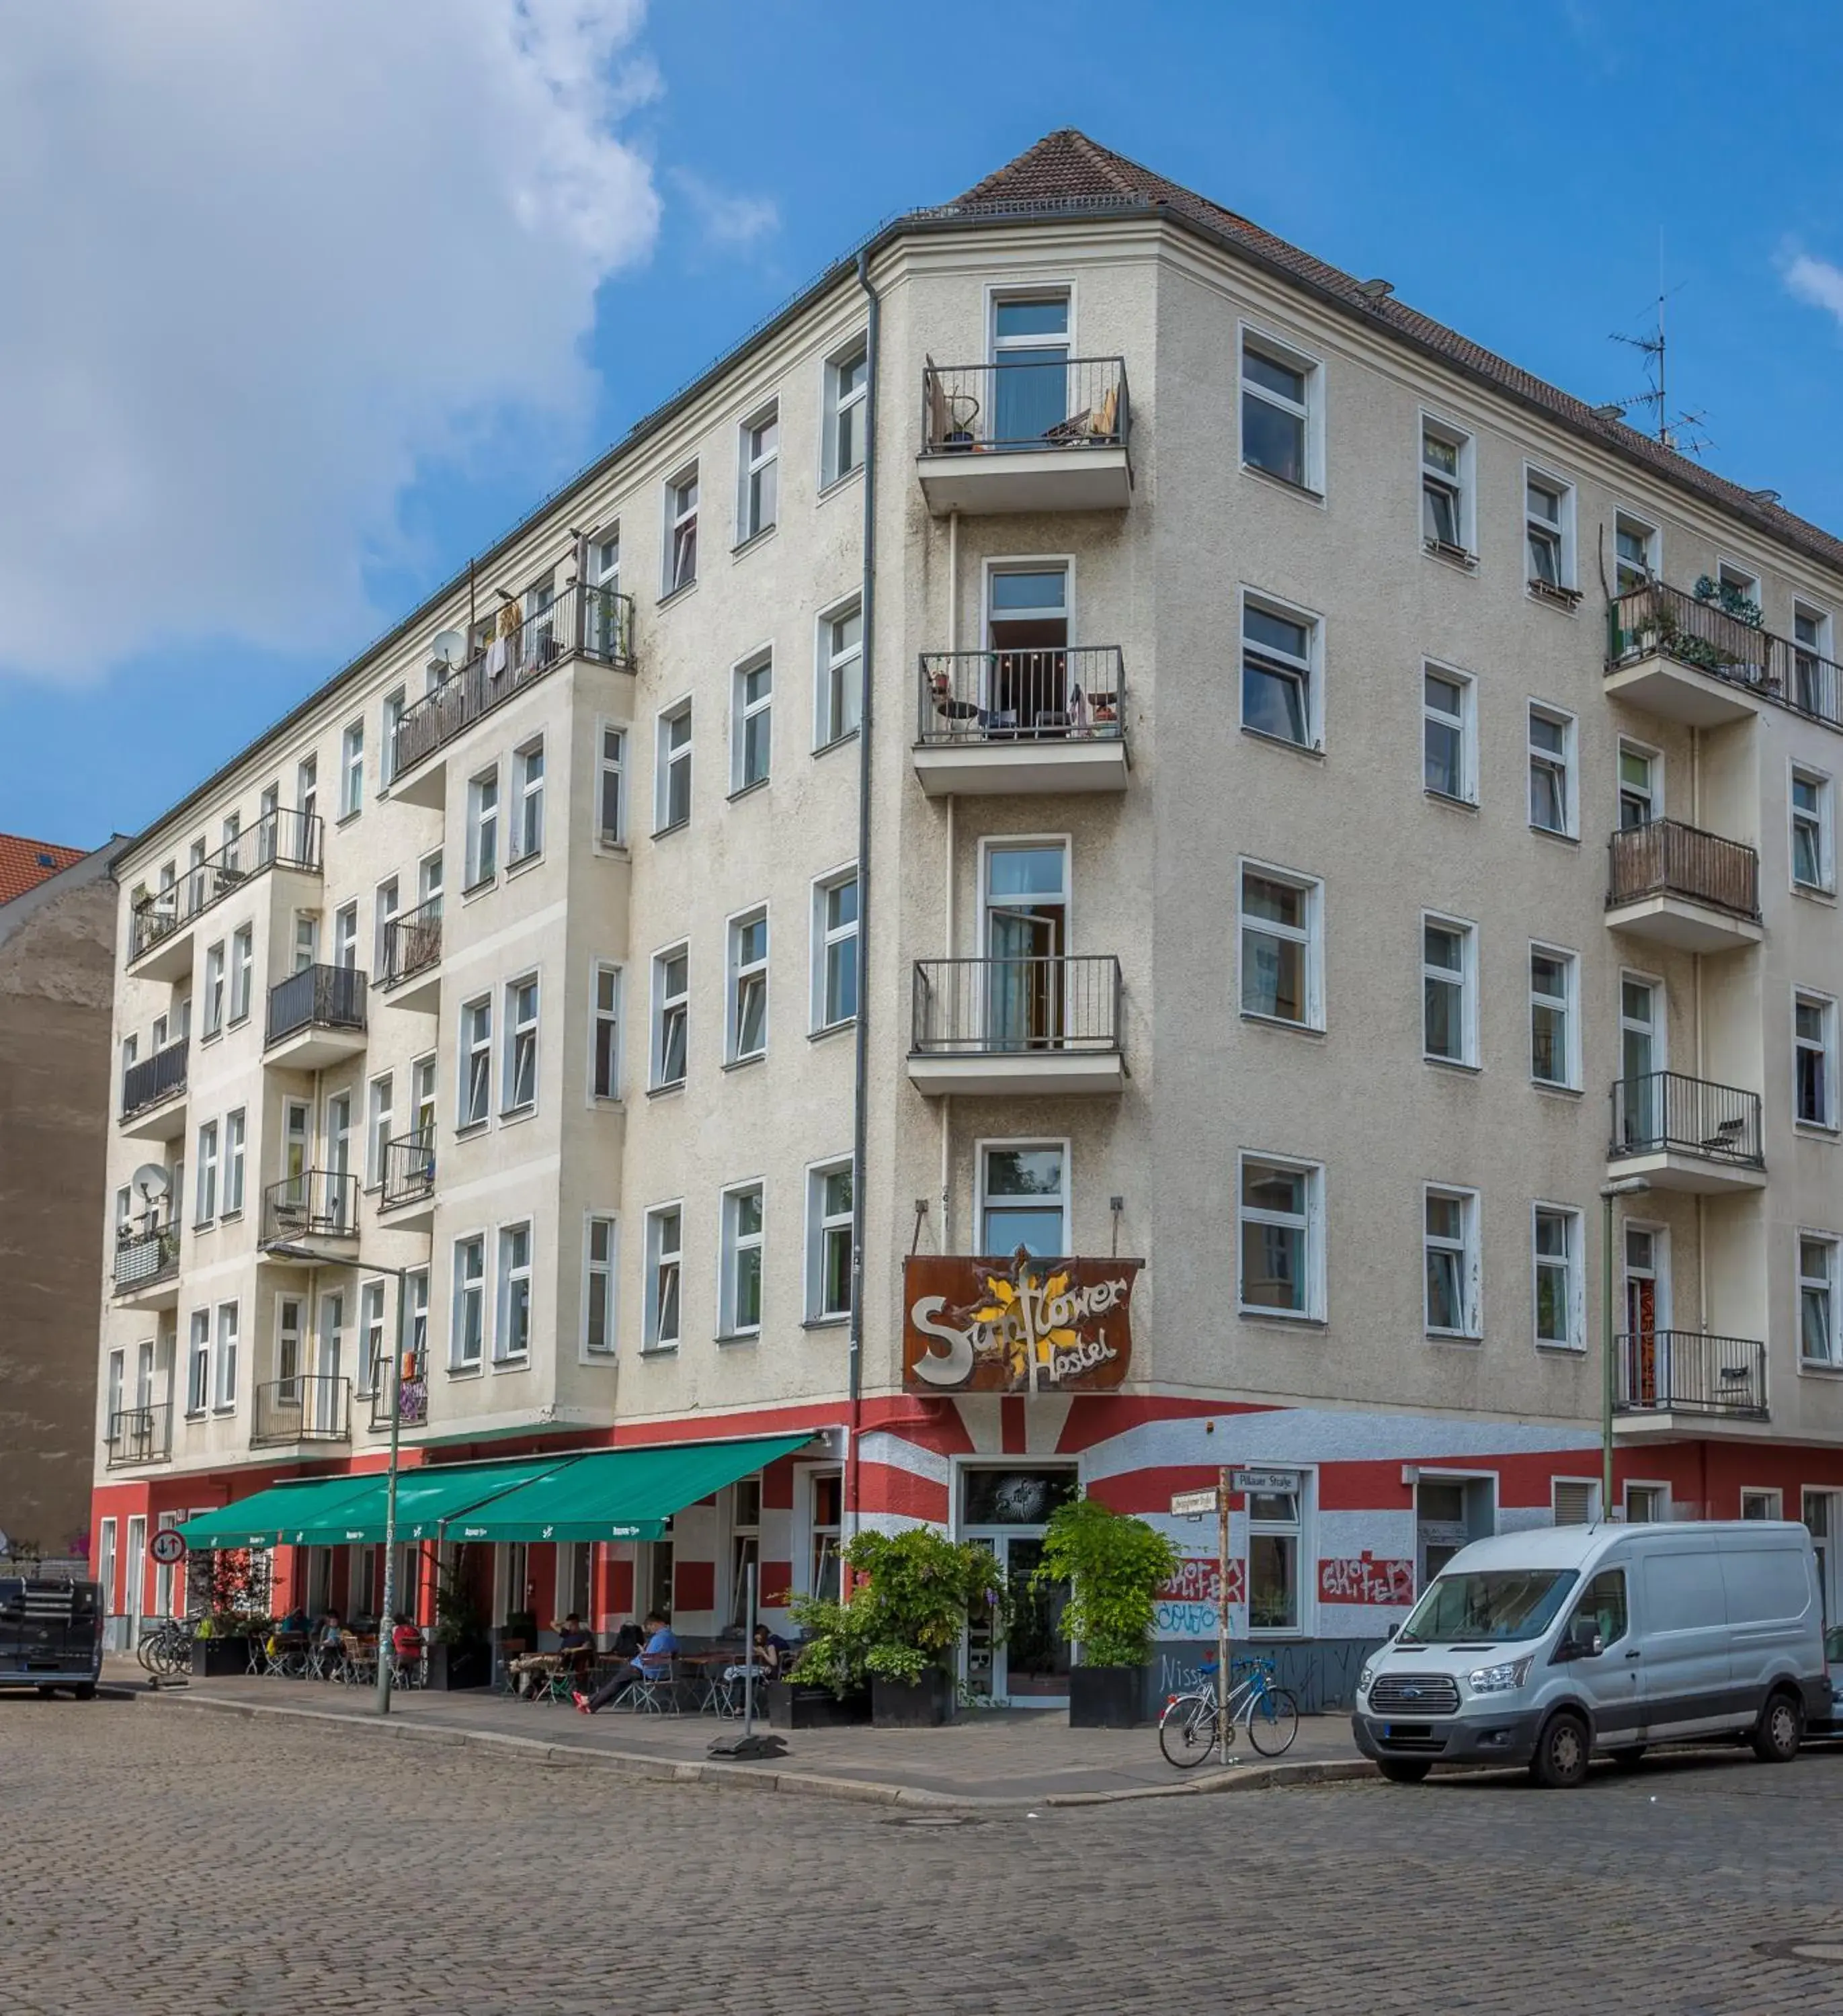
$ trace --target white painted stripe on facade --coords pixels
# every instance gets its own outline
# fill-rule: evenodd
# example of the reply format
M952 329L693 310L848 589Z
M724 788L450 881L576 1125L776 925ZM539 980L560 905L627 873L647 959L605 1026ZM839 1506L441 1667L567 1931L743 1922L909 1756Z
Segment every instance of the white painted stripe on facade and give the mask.
M923 1447L886 1430L867 1432L860 1439L860 1462L880 1465L950 1487L953 1472L952 1458L945 1453Z

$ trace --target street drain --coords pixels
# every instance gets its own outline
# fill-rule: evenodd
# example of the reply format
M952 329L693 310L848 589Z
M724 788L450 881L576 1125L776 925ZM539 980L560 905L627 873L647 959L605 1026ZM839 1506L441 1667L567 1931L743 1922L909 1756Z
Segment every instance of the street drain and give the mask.
M1791 1958L1824 1965L1843 1965L1843 1939L1821 1937L1762 1942L1756 1949L1776 1957Z
M943 1828L972 1826L978 1823L975 1816L962 1815L899 1816L886 1822L889 1825L914 1828Z

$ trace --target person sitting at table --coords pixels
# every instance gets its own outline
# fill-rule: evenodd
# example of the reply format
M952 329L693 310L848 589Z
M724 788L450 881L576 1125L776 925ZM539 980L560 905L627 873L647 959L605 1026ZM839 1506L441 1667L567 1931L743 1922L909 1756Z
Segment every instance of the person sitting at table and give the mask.
M279 1633L284 1636L307 1636L310 1629L309 1619L303 1605L298 1600L277 1627Z
M595 1651L594 1636L583 1627L579 1612L569 1612L557 1629L559 1652L565 1663L580 1671L585 1670Z
M409 1621L402 1612L394 1614L391 1636L392 1651L399 1661L405 1663L420 1663L424 1650L422 1636L419 1628Z
M337 1610L329 1609L318 1622L314 1633L315 1641L321 1656L322 1677L330 1677L337 1668L342 1658L341 1623Z
M754 1629L752 1651L752 1661L760 1676L772 1678L779 1674L784 1645L765 1625L758 1623Z
M624 1661L592 1696L575 1690L572 1697L579 1711L588 1715L596 1713L627 1685L638 1680L658 1678L669 1674L680 1646L665 1618L656 1611L649 1614L645 1621L648 1635L644 1647L629 1660Z

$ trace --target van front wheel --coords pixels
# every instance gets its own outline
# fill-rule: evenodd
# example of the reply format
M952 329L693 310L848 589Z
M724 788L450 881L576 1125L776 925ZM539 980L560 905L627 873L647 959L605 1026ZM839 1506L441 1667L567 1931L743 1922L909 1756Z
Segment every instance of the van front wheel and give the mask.
M1430 1761L1388 1758L1378 1760L1378 1767L1384 1779L1392 1783L1406 1784L1419 1784L1425 1780L1432 1769Z
M1797 1755L1804 1732L1801 1703L1789 1692L1779 1691L1769 1697L1751 1738L1755 1755L1762 1762L1777 1763L1791 1762Z
M1531 1775L1537 1784L1548 1789L1573 1788L1580 1785L1587 1776L1591 1743L1587 1727L1576 1715L1564 1711L1556 1714L1543 1728L1530 1765Z

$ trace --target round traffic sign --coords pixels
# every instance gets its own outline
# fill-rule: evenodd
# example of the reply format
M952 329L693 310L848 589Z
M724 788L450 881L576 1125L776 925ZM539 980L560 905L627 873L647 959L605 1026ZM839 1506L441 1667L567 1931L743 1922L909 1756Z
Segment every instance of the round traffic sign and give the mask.
M183 1535L174 1528L164 1528L155 1534L149 1545L149 1552L155 1562L164 1565L175 1564L183 1558L188 1551L188 1544Z

